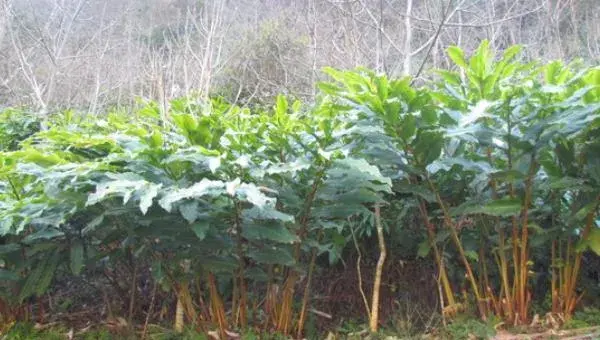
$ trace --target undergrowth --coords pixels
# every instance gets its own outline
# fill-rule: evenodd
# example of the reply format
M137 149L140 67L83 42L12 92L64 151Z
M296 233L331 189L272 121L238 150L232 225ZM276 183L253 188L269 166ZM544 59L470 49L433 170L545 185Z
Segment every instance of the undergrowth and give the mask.
M598 308L584 307L582 310L575 312L574 316L564 324L563 328L568 329L574 329L598 326L600 325L600 309Z
M491 318L486 322L476 319L463 317L459 317L445 328L445 333L448 339L489 339L496 335L496 331L494 327L497 320L495 318Z

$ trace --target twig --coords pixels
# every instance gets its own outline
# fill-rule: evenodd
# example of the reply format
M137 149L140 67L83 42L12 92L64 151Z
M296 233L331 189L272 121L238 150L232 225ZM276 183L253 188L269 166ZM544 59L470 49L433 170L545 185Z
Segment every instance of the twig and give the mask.
M106 287L103 286L101 289L103 294L103 297L105 301L107 308L108 315L109 319L111 319L113 318L113 314L109 298L108 299L108 295L106 292Z
M352 228L350 228L354 243L356 250L358 255L356 264L358 276L359 290L361 294L367 313L367 315L370 319L371 313L367 298L363 288L362 276L361 271L361 252L355 235L354 228L350 227Z
M332 319L333 318L332 315L321 311L319 311L315 309L310 309L309 311L317 315L328 319Z
M135 263L134 266L133 275L131 284L131 288L129 306L129 313L128 320L129 324L132 324L134 308L135 304L135 293L137 286L137 263Z
M157 285L157 280L154 280L153 290L152 293L150 305L148 309L147 315L145 321L141 338L143 340L146 338L147 330L150 318L151 317L154 306L157 289L158 283Z
M446 21L449 17L452 0L448 0L448 4L441 21L436 31L433 39L419 68L417 72L411 82L411 84L420 76L430 55L432 50L435 45L444 26Z

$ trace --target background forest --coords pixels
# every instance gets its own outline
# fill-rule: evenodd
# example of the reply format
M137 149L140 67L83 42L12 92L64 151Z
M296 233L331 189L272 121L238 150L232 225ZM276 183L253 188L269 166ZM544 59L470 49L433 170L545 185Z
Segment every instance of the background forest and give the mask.
M392 76L407 75L426 77L432 68L448 68L451 62L443 51L450 45L456 45L468 51L473 50L484 39L488 39L493 50L501 50L515 44L525 45L524 57L529 60L572 60L579 57L592 64L600 59L600 17L597 0L305 0L238 0L232 1L180 0L1 0L0 18L0 104L5 105L27 104L44 109L74 107L97 113L107 106L127 107L138 97L164 102L192 91L223 94L232 102L272 102L274 96L283 93L304 99L314 99L316 81L323 78L321 68L327 66L343 69L365 66Z
M0 307L0 335L8 339L58 338L325 339L363 338L502 339L565 337L584 339L600 336L600 79L600 4L594 0L507 0L199 1L0 0Z

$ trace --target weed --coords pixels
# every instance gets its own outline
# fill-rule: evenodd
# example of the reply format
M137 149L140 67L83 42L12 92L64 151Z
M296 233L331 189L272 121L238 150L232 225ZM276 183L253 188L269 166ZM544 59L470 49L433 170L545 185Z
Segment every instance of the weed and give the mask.
M27 323L18 323L12 328L8 332L3 338L7 340L35 340L39 339L54 340L64 340L68 331L64 329L59 327L45 330L39 330L35 328L33 324Z
M456 320L446 328L446 331L449 339L489 339L494 336L496 332L491 322L486 323L477 319L460 319L460 318Z
M596 308L585 307L582 310L575 312L574 316L564 324L563 328L568 329L573 329L582 328L600 325L600 309Z

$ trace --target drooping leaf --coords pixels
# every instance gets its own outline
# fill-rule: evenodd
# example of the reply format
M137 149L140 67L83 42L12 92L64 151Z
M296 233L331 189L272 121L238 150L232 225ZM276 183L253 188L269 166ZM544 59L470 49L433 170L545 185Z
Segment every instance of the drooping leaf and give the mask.
M525 178L525 174L517 170L512 169L514 170L504 170L496 171L490 174L491 178L497 181L509 182L513 182L517 180L521 180Z
M431 203L436 201L436 198L433 192L428 188L426 186L414 184L400 183L395 183L393 188L395 192L406 194L411 194L416 195L428 202Z
M198 239L202 241L206 238L206 235L210 228L210 224L208 222L202 221L198 221L190 226L195 234L198 238Z
M80 241L76 241L71 245L70 252L70 266L71 270L74 275L79 275L83 267L84 257L83 245Z
M589 247L592 251L594 251L599 257L600 255L600 228L594 226L590 231L586 241L585 242Z
M35 293L38 284L46 267L50 261L50 258L47 257L38 262L31 272L29 272L26 278L25 282L21 288L18 300L21 302Z
M55 250L52 256L48 260L43 262L43 266L41 266L41 271L38 279L35 284L34 292L38 297L44 294L50 285L56 273L57 268L61 258L61 254L59 250Z
M21 250L21 246L15 243L7 243L9 244L0 245L0 255L11 253L11 252L15 252Z
M52 239L64 236L63 232L57 229L53 228L46 228L44 229L34 233L27 236L23 239L23 243L29 244L42 239Z
M14 272L6 269L0 268L0 282L5 281L19 281L20 279L20 277Z
M581 221L585 219L588 214L596 210L598 206L598 201L597 203L595 199L594 201L587 204L576 212L575 217L575 219Z
M140 198L140 202L139 206L142 213L145 215L150 207L151 207L153 203L153 199L158 195L158 191L162 186L162 184L153 184L147 183L145 186Z
M241 183L235 190L235 195L241 200L246 201L251 203L255 206L261 208L268 205L274 205L275 199L264 194L259 187L254 184L245 183Z
M10 234L12 231L13 223L13 219L11 216L7 216L0 220L0 236L4 236Z
M162 261L153 261L151 265L151 272L153 279L157 281L157 282L161 282L164 277L165 274L163 269L163 265Z
M208 256L202 259L201 258L201 263L204 268L209 271L215 273L232 273L238 269L238 262L233 257L229 256Z
M245 219L254 220L278 220L284 222L293 222L295 217L281 212L271 207L263 207L261 208L257 206L253 206L253 207L249 209L245 209L242 214Z
M430 131L423 131L425 132L418 133L413 147L415 157L419 166L425 167L440 157L443 145L443 137L441 133Z
M479 256L476 251L472 250L469 250L465 251L465 256L469 259L473 261L478 262L479 260Z
M521 200L509 198L495 200L489 203L479 207L475 207L469 210L470 213L479 213L494 216L502 217L518 215L520 213L522 206Z
M199 203L196 201L190 201L179 205L179 210L182 216L191 224L195 222L197 220L200 215L199 210Z
M295 264L295 260L290 253L286 248L278 247L265 247L261 249L256 249L249 252L249 257L253 259L259 263L266 264L276 264L288 266L291 266Z
M425 241L420 242L418 247L417 256L423 258L427 257L431 249L431 246L428 240L423 240Z
M125 174L109 174L108 176L111 180L98 184L96 187L96 191L88 196L88 199L86 205L90 206L111 197L115 196L123 198L123 204L127 203L135 192L143 188L147 183L145 180L137 175L130 173Z
M289 231L285 226L276 224L261 225L255 224L244 226L243 232L242 234L245 238L255 240L268 240L277 242L282 243L287 243L291 244L299 241L300 239L294 234Z
M255 282L268 282L269 278L269 276L265 271L258 267L251 267L245 271L245 274L247 278Z
M100 214L89 222L86 225L82 232L83 235L87 235L88 233L92 232L99 226L103 223L105 218L105 214Z
M160 206L164 209L169 212L172 210L172 205L175 203L185 199L198 198L206 196L217 196L223 194L225 191L225 183L221 181L214 181L206 179L202 179L201 181L187 188L177 189L171 191L167 191L159 201Z

